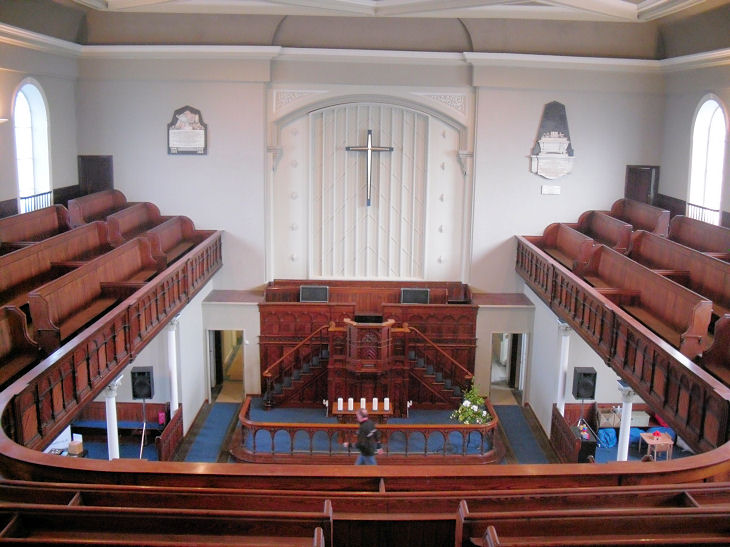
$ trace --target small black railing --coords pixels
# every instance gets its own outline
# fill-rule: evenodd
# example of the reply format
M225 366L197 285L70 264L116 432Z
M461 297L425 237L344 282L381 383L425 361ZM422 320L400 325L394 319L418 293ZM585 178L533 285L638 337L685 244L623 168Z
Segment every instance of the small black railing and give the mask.
M27 213L39 209L51 206L53 201L52 191L50 189L49 191L29 196L25 196L19 197L19 213Z

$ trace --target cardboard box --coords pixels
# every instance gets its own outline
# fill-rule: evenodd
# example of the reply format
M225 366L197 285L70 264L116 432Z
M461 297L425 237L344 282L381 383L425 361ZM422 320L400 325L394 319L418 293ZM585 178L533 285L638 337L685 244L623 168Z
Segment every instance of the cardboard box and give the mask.
M615 428L620 427L620 416L613 411L613 408L608 410L603 410L599 411L599 428Z
M649 414L643 411L633 411L631 418L631 427L648 427L650 418Z

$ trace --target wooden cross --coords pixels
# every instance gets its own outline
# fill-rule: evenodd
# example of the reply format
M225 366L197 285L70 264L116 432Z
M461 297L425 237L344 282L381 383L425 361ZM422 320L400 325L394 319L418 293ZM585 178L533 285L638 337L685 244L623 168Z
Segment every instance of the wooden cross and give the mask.
M372 145L372 130L368 128L367 139L367 146L347 146L346 149L348 151L367 152L367 206L370 206L371 202L372 169L372 152L380 152L393 151L393 147L376 147Z

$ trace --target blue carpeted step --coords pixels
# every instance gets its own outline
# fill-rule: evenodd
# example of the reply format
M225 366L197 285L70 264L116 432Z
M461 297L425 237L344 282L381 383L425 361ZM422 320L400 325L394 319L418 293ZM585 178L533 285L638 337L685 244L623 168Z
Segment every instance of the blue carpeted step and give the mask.
M297 369L296 368L293 372L292 376L293 380L299 380L301 376L302 373L301 370Z
M319 356L313 356L311 362L311 367L318 367L320 362L320 360Z
M443 382L443 376L442 372L438 371L440 372L436 372L435 377L435 382Z
M451 380L447 378L448 379L444 379L444 388L447 389L451 389L452 385L452 381Z
M327 348L323 348L325 349L322 349L320 354L321 358L326 360L327 359L329 358L329 351Z
M274 386L274 394L281 394L282 392L282 385L279 383L275 383Z
M408 354L408 359L411 360L415 360L416 358L416 354L414 350L410 350Z
M285 377L283 381L283 387L287 388L292 386L292 378L290 377Z
M304 362L302 366L302 369L301 369L303 373L309 373L310 369L310 363L308 362Z
M429 375L433 375L434 373L434 369L433 365L429 364L427 365L426 366L426 374Z
M453 390L454 396L459 397L463 396L462 395L462 392L460 387L458 386L453 386Z
M416 363L416 367L419 368L424 368L425 366L425 359L423 358L418 358Z

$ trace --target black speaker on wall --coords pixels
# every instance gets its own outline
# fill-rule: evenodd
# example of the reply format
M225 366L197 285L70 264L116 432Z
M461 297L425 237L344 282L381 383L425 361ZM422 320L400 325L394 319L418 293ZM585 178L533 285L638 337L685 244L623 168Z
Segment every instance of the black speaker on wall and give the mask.
M152 399L154 396L153 371L153 367L135 367L131 369L132 392L133 399Z
M597 374L596 370L592 367L575 367L574 371L572 393L575 399L594 399L595 397L596 380Z

